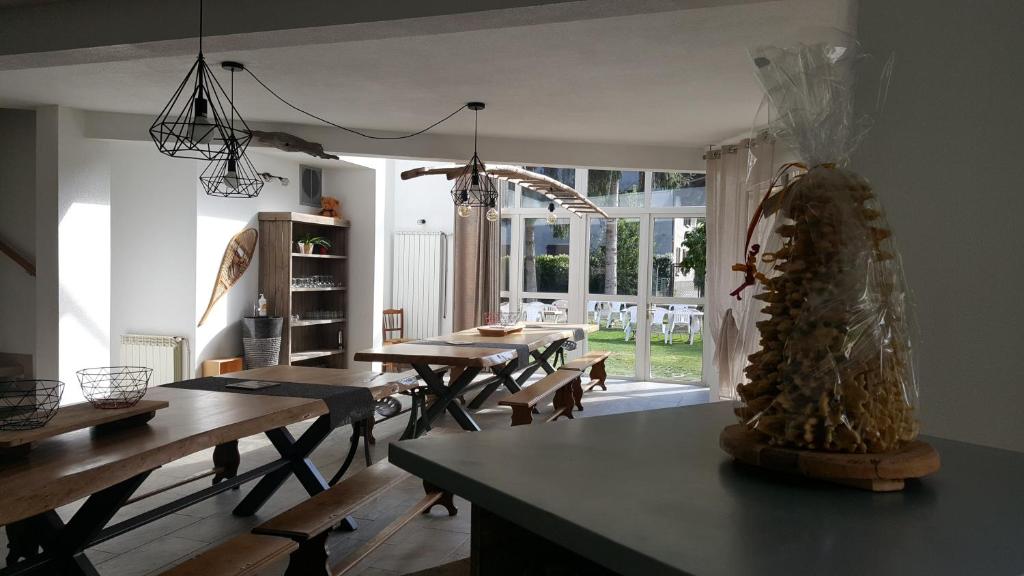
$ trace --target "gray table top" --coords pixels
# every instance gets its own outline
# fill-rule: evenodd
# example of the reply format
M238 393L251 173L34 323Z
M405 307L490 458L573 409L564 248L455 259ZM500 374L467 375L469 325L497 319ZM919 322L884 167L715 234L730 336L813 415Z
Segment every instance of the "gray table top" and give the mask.
M850 575L1024 574L1024 454L936 438L926 438L939 452L944 463L939 473L919 481L910 481L902 493L878 493L772 474L733 462L718 446L719 430L735 421L728 403L717 403L404 441L390 445L390 461L419 477L622 574L769 575L813 574Z

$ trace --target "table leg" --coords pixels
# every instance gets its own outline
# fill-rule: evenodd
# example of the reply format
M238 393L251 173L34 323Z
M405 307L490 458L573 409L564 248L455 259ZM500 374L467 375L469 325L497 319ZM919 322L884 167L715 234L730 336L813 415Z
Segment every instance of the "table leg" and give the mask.
M497 374L498 380L484 387L469 404L469 408L478 409L496 390L499 385L504 384L507 390L513 394L519 391L528 379L534 374L537 369L542 368L549 374L556 370L547 361L560 350L567 339L562 339L550 345L542 351L538 350L531 352L534 361L523 370L518 377L513 378L512 374L514 373L517 365L515 362L511 362Z
M614 576L615 573L553 542L473 504L471 510L471 574L480 574L490 576L519 576L525 574L580 574L590 576Z
M147 471L98 492L89 497L68 522L64 523L54 510L14 524L8 530L10 551L7 557L7 567L0 572L4 576L27 574L64 575L97 575L96 570L84 554L85 548L101 531L149 475ZM24 557L25 562L16 562ZM38 548L42 548L42 553L38 554Z
M418 431L426 430L444 411L448 411L463 429L470 431L479 431L480 427L462 405L455 401L471 383L480 371L478 367L467 367L456 379L445 386L442 377L432 371L428 364L412 364L431 394L436 396L434 403L421 415Z
M258 511L292 474L296 477L311 496L315 495L329 488L328 483L308 458L309 454L329 435L332 430L329 414L321 416L297 440L283 427L265 432L283 459L288 461L289 465L267 474L257 484L233 510L235 516L251 516ZM353 519L347 518L343 524L346 529L354 530L357 526Z

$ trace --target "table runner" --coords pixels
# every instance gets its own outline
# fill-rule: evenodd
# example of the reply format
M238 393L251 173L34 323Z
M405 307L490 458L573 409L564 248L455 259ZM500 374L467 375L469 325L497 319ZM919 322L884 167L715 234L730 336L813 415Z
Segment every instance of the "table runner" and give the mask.
M525 369L530 364L530 350L528 345L522 344L516 344L485 342L451 342L443 340L417 340L419 341L408 342L409 344L426 345L433 345L463 347L493 348L502 349L511 349L517 351L516 366L517 370Z
M274 382L279 385L257 390L248 390L226 387L227 384L237 384L244 381L236 378L212 377L204 377L164 385L164 387L194 390L236 393L240 394L317 399L323 400L328 407L332 428L363 420L373 415L376 404L372 394L368 388L359 387L258 380L263 381Z
M544 324L525 324L525 328L545 329L552 330L565 330L565 328ZM585 337L585 333L583 329L579 328L573 328L573 341L582 341Z

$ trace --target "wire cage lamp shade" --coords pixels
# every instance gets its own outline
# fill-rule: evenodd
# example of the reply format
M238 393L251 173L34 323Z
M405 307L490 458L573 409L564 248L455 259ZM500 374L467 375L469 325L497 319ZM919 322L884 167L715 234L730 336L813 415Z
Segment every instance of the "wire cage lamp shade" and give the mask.
M200 176L200 181L207 195L228 198L254 198L259 195L264 185L264 180L248 157L235 141L229 141L226 150L225 156L210 163Z
M251 133L246 123L233 107L233 103L214 76L201 51L188 73L150 128L150 135L160 151L170 157L210 160L225 158L230 152L229 142L244 152L251 138Z
M486 175L483 164L478 156L474 154L470 162L456 178L451 191L451 196L461 216L466 216L473 207L488 209L496 208L499 194L491 178Z

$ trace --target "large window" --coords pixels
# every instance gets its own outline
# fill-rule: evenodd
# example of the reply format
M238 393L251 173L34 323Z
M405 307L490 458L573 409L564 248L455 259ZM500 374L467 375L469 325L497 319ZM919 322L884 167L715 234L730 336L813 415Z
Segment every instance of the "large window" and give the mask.
M576 187L576 170L572 168L558 168L546 167L528 166L524 169L547 176L562 183L572 187ZM526 208L546 208L550 202L549 198L545 195L535 191L527 189L522 189L521 203L521 207Z
M558 219L555 224L548 224L545 218L525 218L523 230L523 291L530 293L540 292L545 293L567 293L569 288L569 270L570 228L568 219Z
M671 172L654 172L652 182L652 207L701 207L706 206L705 174L700 173Z
M500 254L500 284L502 292L508 292L510 284L510 278L509 274L510 270L511 254L511 234L512 220L509 218L502 218L500 222L500 244L499 248Z
M603 207L640 207L644 206L645 172L631 171L588 170L587 196L597 205Z
M638 259L639 249L640 220L636 218L607 219L593 218L590 222L589 265L589 284L588 289L590 294L619 295L637 295L639 263Z

